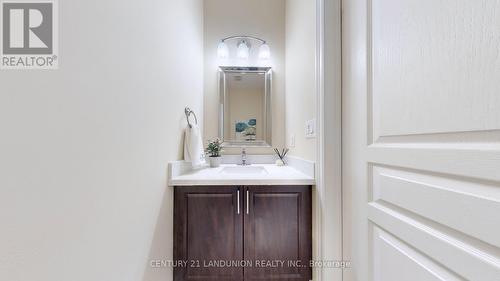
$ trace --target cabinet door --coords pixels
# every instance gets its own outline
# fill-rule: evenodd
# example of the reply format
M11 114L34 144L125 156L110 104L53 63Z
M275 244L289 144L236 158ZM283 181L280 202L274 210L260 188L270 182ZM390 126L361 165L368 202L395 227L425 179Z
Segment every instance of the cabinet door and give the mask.
M174 260L187 261L187 267L175 267L174 272L174 281L202 280L206 281L229 280L234 281L243 280L243 270L239 267L231 267L216 265L216 261L241 261L243 257L242 249L243 229L243 212L242 199L243 191L236 187L175 187L174 218Z
M303 281L312 279L312 273L309 263L312 257L312 246L311 189L307 186L261 186L257 187L246 187L245 192L245 216L244 231L245 235L244 252L245 259L253 262L253 267L245 267L244 274L246 281L263 280L288 280L296 280Z

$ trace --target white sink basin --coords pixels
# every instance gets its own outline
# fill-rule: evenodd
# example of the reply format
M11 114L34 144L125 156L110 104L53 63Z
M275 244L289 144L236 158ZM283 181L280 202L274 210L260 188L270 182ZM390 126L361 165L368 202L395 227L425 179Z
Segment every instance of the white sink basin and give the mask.
M235 167L224 167L221 171L221 173L233 175L238 175L236 174L245 175L266 175L269 173L268 172L264 167L260 166L237 166Z

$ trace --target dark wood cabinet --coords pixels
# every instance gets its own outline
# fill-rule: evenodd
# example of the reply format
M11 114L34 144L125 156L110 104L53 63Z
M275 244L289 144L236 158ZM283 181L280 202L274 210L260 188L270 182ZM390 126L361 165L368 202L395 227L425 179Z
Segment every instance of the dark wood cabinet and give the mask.
M239 261L243 259L243 216L241 212L241 194L238 202L238 194L242 191L237 187L181 187L175 188L174 215L174 260L187 262L185 264L174 268L174 281L202 280L206 281L229 280L233 281L243 280L243 268L233 267L208 266L210 261L231 260Z
M260 280L293 281L304 281L313 279L309 262L312 257L312 239L311 190L309 186L240 186L232 187L197 186L193 187L176 187L174 209L174 259L184 261L184 266L174 267L174 281L200 280L207 281L211 280L252 281Z
M302 186L255 186L246 188L246 193L248 206L244 221L244 258L255 262L255 266L258 261L279 261L274 264L270 263L262 267L256 266L244 268L245 281L268 281L272 280L287 281L292 280L303 281L312 279L309 262L312 258L311 194L311 188Z

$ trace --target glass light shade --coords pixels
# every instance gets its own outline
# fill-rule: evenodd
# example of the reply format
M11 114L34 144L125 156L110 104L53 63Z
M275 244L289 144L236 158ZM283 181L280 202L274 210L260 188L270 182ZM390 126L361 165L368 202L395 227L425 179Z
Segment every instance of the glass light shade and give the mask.
M270 59L271 56L270 49L269 45L268 45L265 43L261 45L259 51L259 59L263 60L267 60Z
M237 50L237 57L240 59L248 59L249 57L249 48L246 42L245 41L241 41L243 42L239 43Z
M229 56L229 49L226 43L224 42L220 42L217 49L217 54L219 58L224 59L228 58Z

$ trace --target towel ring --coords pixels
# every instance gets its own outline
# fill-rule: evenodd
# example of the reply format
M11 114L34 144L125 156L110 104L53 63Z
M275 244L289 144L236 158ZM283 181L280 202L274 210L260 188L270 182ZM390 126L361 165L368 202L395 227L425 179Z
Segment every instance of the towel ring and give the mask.
M189 127L192 128L192 123L191 125L190 120L189 118L191 114L194 116L196 126L198 123L198 122L196 114L188 107L185 108L185 113L187 121Z

